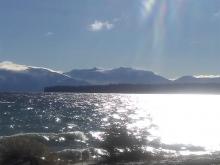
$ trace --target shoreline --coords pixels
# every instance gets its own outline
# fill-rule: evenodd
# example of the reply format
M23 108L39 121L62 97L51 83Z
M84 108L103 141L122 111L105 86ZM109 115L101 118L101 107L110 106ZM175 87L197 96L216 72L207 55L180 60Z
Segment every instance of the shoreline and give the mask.
M111 84L109 85L99 85L79 86L59 86L45 87L44 90L45 93L52 93L50 92L57 93L55 92L68 93L113 93L134 94L220 94L220 84L153 84L155 85L149 84L150 85L142 84Z

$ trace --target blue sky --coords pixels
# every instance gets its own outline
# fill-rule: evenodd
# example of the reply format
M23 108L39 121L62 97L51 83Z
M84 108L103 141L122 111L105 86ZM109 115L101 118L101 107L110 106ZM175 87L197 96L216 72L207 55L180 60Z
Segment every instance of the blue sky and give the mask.
M74 68L90 68L95 66L105 68L111 68L123 66L151 70L166 77L171 78L177 77L182 75L203 74L220 74L220 0L61 0L0 0L0 61L12 61L16 63L30 65L41 66L64 71L68 71Z

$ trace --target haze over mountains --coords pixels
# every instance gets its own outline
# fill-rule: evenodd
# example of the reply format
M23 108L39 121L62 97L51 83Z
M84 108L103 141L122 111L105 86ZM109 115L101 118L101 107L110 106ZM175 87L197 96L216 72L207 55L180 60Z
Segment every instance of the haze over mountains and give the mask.
M11 62L2 62L0 65L0 92L36 92L43 91L44 87L53 86L72 86L97 85L120 84L147 84L151 85L170 84L220 84L220 77L216 76L184 76L178 79L174 80L170 80L154 73L150 71L140 70L129 68L123 67L112 69L101 69L97 68L87 69L76 69L69 72L63 73L49 69L40 67L29 66L16 64Z

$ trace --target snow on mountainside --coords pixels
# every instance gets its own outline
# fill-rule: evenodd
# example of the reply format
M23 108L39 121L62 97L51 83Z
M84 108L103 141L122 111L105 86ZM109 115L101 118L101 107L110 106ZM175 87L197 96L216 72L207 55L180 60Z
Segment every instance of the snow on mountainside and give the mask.
M120 68L106 70L97 68L90 69L74 70L71 71L67 73L65 73L73 78L75 78L80 79L88 82L92 84L124 84L159 84L170 83L171 81L161 76L157 75L150 71L140 70L129 68L124 67L120 67Z
M88 85L88 83L84 81L82 81L76 80L60 72L55 71L45 68L36 67L21 65L10 62L4 62L0 63L0 91L43 91L43 88L47 86L64 85Z
M197 76L184 76L179 78L175 80L174 79L174 83L189 84L189 83L192 84L220 84L220 76L212 75L201 75Z

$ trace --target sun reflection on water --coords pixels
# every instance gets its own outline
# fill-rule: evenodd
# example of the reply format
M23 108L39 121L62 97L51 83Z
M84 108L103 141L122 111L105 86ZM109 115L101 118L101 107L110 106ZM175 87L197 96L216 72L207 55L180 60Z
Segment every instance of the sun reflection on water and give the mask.
M220 133L217 131L220 130L220 119L219 121L220 113L220 106L219 102L220 96L216 95L191 95L177 94L169 95L164 94L160 95L135 95L138 99L139 114L145 113L146 109L150 114L154 124L158 125L157 135L160 136L162 142L168 144L190 144L198 146L202 146L211 151L215 151L220 149ZM140 126L144 123L140 122Z

